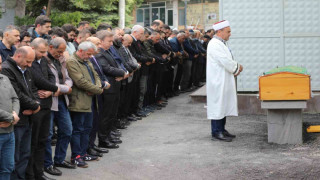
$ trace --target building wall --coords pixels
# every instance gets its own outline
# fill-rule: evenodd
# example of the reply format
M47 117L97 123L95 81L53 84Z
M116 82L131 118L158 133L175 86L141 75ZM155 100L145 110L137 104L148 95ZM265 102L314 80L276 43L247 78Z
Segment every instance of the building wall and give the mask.
M219 3L217 2L205 2L201 0L199 3L192 2L192 3L187 4L187 14L186 16L187 26L192 26L196 27L200 29L206 29L204 30L210 29L215 22L218 22L219 18ZM179 4L177 7L176 11L174 11L174 20L172 21L179 21L178 16L179 18L179 13L177 12L184 12L184 0L179 0ZM173 9L173 0L169 1L166 1L166 9ZM144 4L155 2L165 2L162 0L147 0ZM135 10L132 14L135 19L133 22L135 25L136 21L136 12ZM178 28L183 30L184 26L184 25L179 24ZM178 22L175 23L178 24Z
M14 25L15 9L12 4L14 2L11 2L11 4L6 4L6 1L4 0L0 0L0 4L1 8L0 10L2 11L2 18L0 20L0 29L4 30L8 25ZM11 0L13 1L15 0Z
M199 3L197 4L188 4L187 7L187 25L189 26L193 26L195 27L198 23L198 26L196 26L200 29L204 29L206 30L211 28L214 23L219 21L219 3ZM212 18L213 16L213 20Z

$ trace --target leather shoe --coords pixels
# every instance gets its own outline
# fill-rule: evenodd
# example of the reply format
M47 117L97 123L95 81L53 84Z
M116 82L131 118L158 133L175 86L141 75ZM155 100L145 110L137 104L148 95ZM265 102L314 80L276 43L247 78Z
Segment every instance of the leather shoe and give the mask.
M131 116L129 116L127 117L128 121L137 121L137 119Z
M103 157L103 154L98 152L92 148L88 148L87 151L88 154L92 156L96 156Z
M121 137L122 133L121 135L121 132L115 131L111 131L110 134L116 136Z
M112 134L110 134L109 137L109 139L120 139L120 137Z
M121 144L122 142L122 140L118 138L109 138L110 142L117 144Z
M93 145L93 149L100 153L107 153L110 151L108 149L99 147L95 145L94 147Z
M44 173L42 176L35 178L38 180L56 180L48 177L47 177Z
M129 115L137 120L142 120L142 118L135 115L136 114L133 114Z
M120 147L116 144L114 143L113 143L108 140L106 140L102 142L99 142L99 147L111 149L115 149Z
M44 171L49 174L57 176L61 176L62 174L62 172L53 165L50 166L45 168L44 167Z
M232 138L236 138L236 135L231 134L227 131L225 130L223 133L224 136Z
M222 134L224 133L220 132L218 134L217 132L214 136L213 134L213 139L212 140L218 139L219 140L227 142L231 142L232 140L232 138L228 137Z
M54 166L56 167L60 167L70 169L76 169L76 166L71 164L72 163L66 162L68 161L63 161L63 162L59 164L55 163Z

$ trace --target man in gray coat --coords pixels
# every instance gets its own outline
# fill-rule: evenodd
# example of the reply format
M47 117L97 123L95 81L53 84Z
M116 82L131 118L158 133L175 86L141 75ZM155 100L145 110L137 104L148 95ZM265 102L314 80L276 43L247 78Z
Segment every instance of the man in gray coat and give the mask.
M13 130L13 126L20 120L16 112L19 112L20 107L19 100L11 83L7 76L0 74L0 113L0 157L1 161L0 166L0 179L5 180L9 179L14 167L14 151L15 139ZM0 73L1 69L2 60L0 55Z

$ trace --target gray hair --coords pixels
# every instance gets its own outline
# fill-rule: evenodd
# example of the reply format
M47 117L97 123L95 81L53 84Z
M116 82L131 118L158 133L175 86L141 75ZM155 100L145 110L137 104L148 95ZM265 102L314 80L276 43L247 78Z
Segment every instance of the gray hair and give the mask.
M15 30L19 31L18 27L11 25L10 25L6 27L3 33L10 32L14 30Z
M89 41L85 41L79 44L81 45L78 46L78 50L80 50L80 49L84 51L88 51L90 49L94 49L94 51L97 51L97 47L91 42Z
M66 41L61 37L57 37L53 39L52 39L49 44L50 45L54 46L52 47L56 49L59 48L60 45L63 44L67 45Z
M182 37L182 36L185 37L187 35L184 33L179 33L177 36L177 38Z
M120 30L124 30L122 28L116 27L112 29L112 32L115 33Z
M36 38L31 42L30 46L36 48L41 44L45 44L43 45L48 46L48 42L42 38Z
M139 30L143 30L144 32L144 27L140 25L134 25L132 28L132 34L134 32L138 32Z
M106 37L113 37L114 34L111 32L107 30L101 30L97 32L96 37L97 37L101 40L103 41Z

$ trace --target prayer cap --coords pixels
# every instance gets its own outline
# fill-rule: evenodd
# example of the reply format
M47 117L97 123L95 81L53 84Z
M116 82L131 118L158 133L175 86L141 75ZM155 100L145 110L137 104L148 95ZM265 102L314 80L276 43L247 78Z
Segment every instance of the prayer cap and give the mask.
M230 26L230 25L229 21L225 20L221 20L223 21L220 21L216 23L213 25L213 29L216 31L224 28Z

